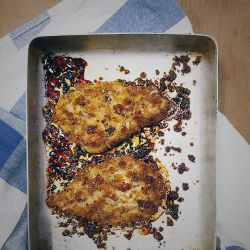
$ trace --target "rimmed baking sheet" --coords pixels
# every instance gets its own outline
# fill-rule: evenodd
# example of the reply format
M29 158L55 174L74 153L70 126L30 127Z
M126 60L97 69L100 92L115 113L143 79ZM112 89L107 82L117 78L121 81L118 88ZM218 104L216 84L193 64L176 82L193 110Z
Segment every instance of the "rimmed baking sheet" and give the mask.
M162 72L168 72L172 64L173 56L188 55L193 60L198 55L203 56L199 66L191 65L191 72L183 75L179 74L175 81L190 89L192 118L186 122L185 128L186 136L174 132L173 126L177 121L171 121L167 124L171 130L164 133L164 146L159 140L157 144L158 149L155 155L169 171L169 176L173 190L176 186L180 187L179 194L185 201L179 204L180 211L179 218L171 228L161 222L167 219L165 215L156 221L155 225L164 227L163 235L166 243L161 246L150 236L134 235L130 241L121 236L110 236L107 245L108 249L159 249L188 249L215 249L215 220L216 216L215 193L216 153L216 121L217 99L217 52L216 45L210 37L199 35L138 34L101 34L93 35L46 37L37 38L31 42L29 49L28 75L28 173L29 213L29 243L30 249L97 249L91 240L85 236L79 237L75 235L71 238L62 236L62 229L57 227L57 221L45 204L46 190L46 163L45 150L41 135L45 125L45 121L42 115L42 107L45 103L44 92L44 75L41 60L44 55L51 52L60 55L65 55L84 58L88 63L85 74L86 79L93 80L102 77L107 81L122 78L128 80L134 80L142 72L146 72L148 77L153 80L157 78L155 74L155 68ZM189 171L181 175L171 167L172 163L179 163L186 162ZM165 155L167 146L180 147L183 152ZM118 65L122 65L131 71L126 75L116 69ZM181 188L183 183L189 183L189 190L185 191ZM195 155L195 163L188 160L188 155ZM194 144L191 148L190 143Z

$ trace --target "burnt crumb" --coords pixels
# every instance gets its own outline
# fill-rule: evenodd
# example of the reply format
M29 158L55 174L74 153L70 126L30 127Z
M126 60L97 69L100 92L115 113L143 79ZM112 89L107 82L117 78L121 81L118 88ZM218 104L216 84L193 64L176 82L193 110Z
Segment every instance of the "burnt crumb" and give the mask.
M169 153L171 149L171 148L172 147L169 146L165 147L166 154L167 153Z
M175 105L174 108L175 115L174 118L175 119L178 121L184 120L188 120L191 118L190 103L190 98L189 96L191 92L189 89L178 86L180 87L176 87L177 95L172 99Z
M169 151L172 150L176 152L181 153L181 151L182 151L180 147L168 146L166 147L165 148L165 152L167 153L171 152ZM170 154L170 156L174 155L176 154Z
M98 80L94 79L94 83L98 82L96 81Z
M187 74L187 73L191 72L191 69L189 65L187 64L183 64L183 67L181 71L183 74Z
M183 202L184 200L184 198L182 197L180 197L176 200L179 202Z
M187 55L181 55L180 57L176 56L173 58L175 65L180 66L181 62L182 64L186 64L190 61L190 57Z
M178 199L179 195L177 191L170 191L167 195L167 202L172 202L170 201L174 202L173 201Z
M106 249L106 243L104 242L98 244L97 242L96 245L99 250L100 249Z
M160 72L157 68L155 71L156 75L159 75L160 73Z
M176 88L176 87L174 83L169 83L167 86L168 91L170 92L174 92Z
M192 141L190 144L191 147L195 145L194 144Z
M165 72L164 71L164 75L160 80L160 91L162 92L166 90L168 88L169 91L172 92L174 91L174 87L170 84L176 79L177 76L176 73L172 70L170 70L167 76Z
M169 82L173 82L176 78L177 76L174 70L170 70L168 74L168 75L165 76L165 79Z
M172 202L168 204L167 207L166 214L170 215L174 220L178 220L179 217L178 212L179 214L179 205Z
M122 66L118 65L118 68L120 72L123 72L125 70L124 66Z
M188 155L188 159L192 162L195 162L195 156L191 155Z
M184 172L189 170L190 169L186 167L185 163L181 163L178 167L177 171L178 171L179 174L183 174Z
M146 78L147 76L148 75L144 72L141 72L140 74L140 78Z
M159 243L162 239L163 241L163 237L161 233L155 230L155 232L153 229L153 236Z
M173 220L169 217L167 217L167 226L171 226L172 227L174 225Z
M182 151L180 147L177 147L171 146L171 149L179 153L181 153L181 151Z
M68 227L69 223L67 222L61 222L57 225L60 227Z
M134 231L129 231L128 233L124 234L124 237L128 240L130 240L132 238L133 232Z
M160 91L162 92L166 90L167 88L166 82L165 84L166 79L164 77L160 79Z
M181 134L182 136L186 136L187 133L186 132L182 132Z
M102 75L101 77L100 75L99 80L102 81L103 79Z
M173 162L172 165L171 165L174 170L178 169L177 168L177 167Z
M164 135L164 132L160 130L158 132L158 136L161 137L165 136Z
M198 55L200 56L197 56L195 60L191 63L193 63L193 65L198 65L201 61L202 56Z
M177 186L175 191L171 191L168 193L166 198L167 206L165 214L169 215L175 220L177 220L179 217L178 212L179 214L179 205L174 203L176 202L175 201L179 198L179 193L178 195L179 189Z
M190 57L187 55L181 55L180 57L176 56L173 59L174 63L172 65L172 69L175 70L176 70L176 66L181 66L182 63L182 67L181 71L183 74L187 74L187 73L191 72L191 69L189 65L188 64L189 60L190 62Z
M182 189L185 191L187 191L189 188L189 184L187 183L183 183L182 185Z
M197 81L195 80L193 80L193 85L196 86Z
M165 141L164 139L161 139L160 142L161 145L164 145Z
M125 74L129 74L130 72L131 71L127 69L123 66L118 65L118 69L119 71L124 73Z
M179 121L173 126L174 131L177 132L181 132L182 130L182 126L181 128L182 123L183 122Z
M164 120L159 123L159 128L162 129L169 127L168 126L168 124L166 120Z
M159 227L159 231L161 232L165 229L163 227Z
M65 229L62 233L63 236L67 236L72 237L72 235L73 235L71 231L67 229Z

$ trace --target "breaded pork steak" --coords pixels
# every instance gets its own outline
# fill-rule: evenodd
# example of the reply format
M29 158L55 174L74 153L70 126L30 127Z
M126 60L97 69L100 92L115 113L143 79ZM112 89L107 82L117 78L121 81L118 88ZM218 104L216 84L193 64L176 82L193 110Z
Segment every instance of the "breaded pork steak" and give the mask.
M143 127L160 121L165 118L170 108L170 102L167 98L162 96L157 87L153 86L144 87L135 85L131 85L117 81L111 82L98 82L94 84L83 82L77 86L75 91L66 94L60 98L54 109L53 121L61 128L64 133L66 138L79 145L90 153L101 153L106 151L125 139Z
M139 225L151 221L154 215L159 214L159 209L162 205L163 201L166 197L166 192L170 190L167 178L167 174L163 174L155 162L144 163L143 161L137 160L130 156L124 156L108 159L104 162L97 164L96 163L90 164L79 171L74 178L64 190L56 194L49 195L46 201L49 208L52 208L52 210L64 212L73 216L80 216L96 222L103 227L109 226L118 227L123 227Z

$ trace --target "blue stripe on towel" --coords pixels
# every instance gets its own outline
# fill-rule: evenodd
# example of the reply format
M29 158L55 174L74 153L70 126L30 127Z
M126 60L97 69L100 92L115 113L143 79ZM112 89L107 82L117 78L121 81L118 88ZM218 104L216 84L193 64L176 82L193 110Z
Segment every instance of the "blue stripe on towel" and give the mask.
M30 42L33 38L41 32L51 20L51 19L47 12L45 12L41 14L34 18L30 21L19 27L17 29L10 33L10 36L13 42L16 46L19 50L20 49Z
M27 164L26 155L26 140L24 139L23 138L13 151L4 165L0 170L0 177L2 178L8 183L21 191L25 193L27 193L27 177L26 162Z
M128 0L120 9L99 28L96 32L101 33L106 33L113 32L111 33L122 32L163 32L173 26L185 17L184 13L175 0Z
M28 228L27 211L27 207L26 207L23 212L14 230L6 242L2 249L3 250L27 250L28 248Z
M0 168L1 170L5 163L22 139L23 138L16 130L11 127L6 123L2 120L0 120Z
M237 246L230 246L225 248L227 249L225 250L246 250L244 248Z
M19 99L15 104L10 111L11 114L20 119L24 121L26 120L26 91Z

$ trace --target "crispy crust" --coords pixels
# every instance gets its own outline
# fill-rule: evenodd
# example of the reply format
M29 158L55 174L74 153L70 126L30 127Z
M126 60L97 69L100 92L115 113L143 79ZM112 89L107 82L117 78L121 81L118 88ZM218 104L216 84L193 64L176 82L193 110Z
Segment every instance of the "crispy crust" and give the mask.
M101 153L106 151L130 136L141 128L158 122L165 118L170 108L170 102L167 98L163 97L157 88L153 85L145 87L125 84L117 81L111 82L98 82L94 84L90 84L83 82L77 86L75 91L66 94L60 98L54 109L53 121L61 128L67 138L73 142L78 144L90 153Z
M50 195L46 201L48 207L56 211L61 211L76 216L84 217L88 219L93 220L103 227L109 226L118 227L125 227L139 225L151 221L158 211L166 197L166 192L170 190L166 175L164 176L155 162L151 162L147 163L137 160L130 156L123 156L107 160L99 164L90 164L79 171L69 185L64 190L57 194Z

